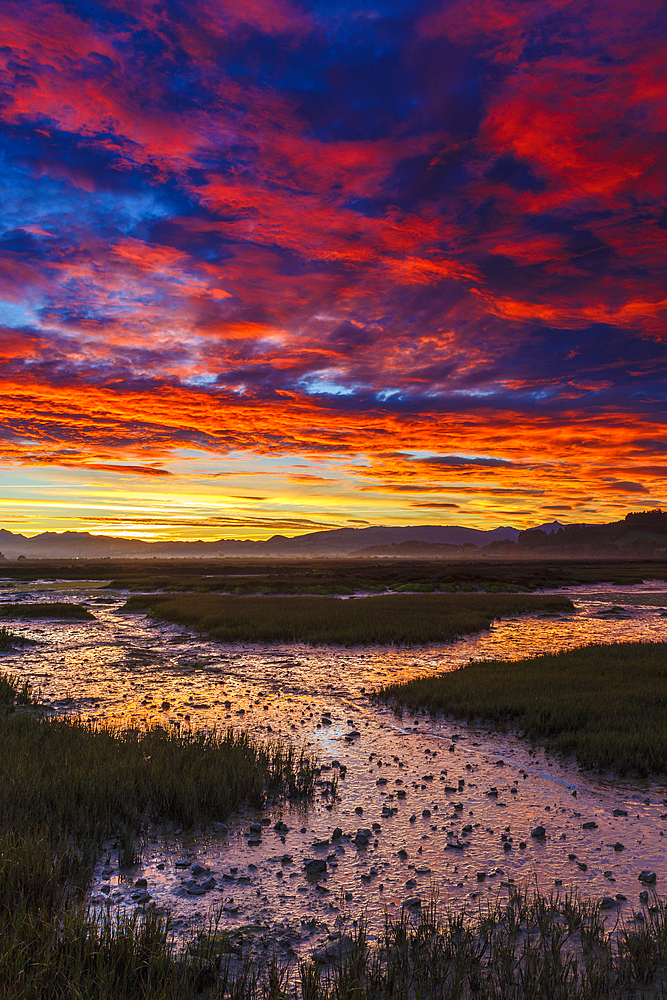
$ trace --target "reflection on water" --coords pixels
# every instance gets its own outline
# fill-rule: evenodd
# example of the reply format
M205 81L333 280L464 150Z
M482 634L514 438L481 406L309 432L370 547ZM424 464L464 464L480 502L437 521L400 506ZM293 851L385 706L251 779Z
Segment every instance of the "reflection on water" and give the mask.
M456 905L472 905L507 882L536 879L544 890L558 881L592 895L626 895L630 905L638 906L638 872L646 867L658 872L658 891L664 891L665 789L646 783L596 781L529 749L514 737L422 717L397 719L385 708L372 705L364 694L385 683L455 669L471 659L515 658L597 642L665 639L667 588L662 582L633 587L596 586L569 590L576 608L570 615L518 617L497 622L490 631L451 644L407 649L221 645L191 635L184 629L118 613L125 598L87 583L32 584L18 588L6 580L0 600L75 600L88 604L96 619L88 622L7 622L40 645L3 657L2 666L33 678L57 710L95 718L182 726L235 725L263 738L282 737L316 750L326 767L336 761L347 767L339 803L266 807L267 825L257 846L248 846L248 826L259 814L233 816L227 833L162 831L148 841L141 865L127 877L120 877L112 850L96 875L93 898L132 906L133 882L141 875L147 879L150 899L167 905L181 923L222 903L227 924L283 924L285 947L298 950L333 928L343 904L351 913L367 907L373 929L385 910L396 912L407 897L427 898L432 886ZM314 882L305 877L304 860L327 859L327 876ZM185 883L211 878L215 887L192 895ZM198 879L177 862L199 862L206 872ZM359 827L371 831L366 847L353 843ZM540 824L548 830L544 842L529 835ZM330 840L336 826L344 831L341 840ZM281 818L290 831L272 829Z

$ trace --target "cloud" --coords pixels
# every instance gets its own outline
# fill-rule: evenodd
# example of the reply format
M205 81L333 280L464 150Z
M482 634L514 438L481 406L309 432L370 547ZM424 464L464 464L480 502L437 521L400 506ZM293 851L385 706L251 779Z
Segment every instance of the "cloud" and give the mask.
M0 123L5 137L0 242L0 406L2 457L11 462L58 464L159 478L174 449L197 448L215 456L237 453L366 457L362 488L406 494L442 488L485 492L533 490L568 507L597 492L647 493L642 479L663 480L665 267L667 248L664 16L659 0L521 3L516 0L435 0L399 9L380 5L370 19L335 2L326 6L280 0L155 4L145 0L94 0L88 5L8 0L0 12ZM613 469L619 482L599 486L601 468ZM409 448L426 458L380 457Z

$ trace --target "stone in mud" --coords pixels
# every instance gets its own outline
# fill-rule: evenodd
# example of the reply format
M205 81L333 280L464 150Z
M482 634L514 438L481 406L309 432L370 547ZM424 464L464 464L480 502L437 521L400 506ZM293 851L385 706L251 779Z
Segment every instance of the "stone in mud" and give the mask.
M649 899L649 895L648 891L644 890L639 893L639 898L640 902L644 903L648 903Z
M192 862L187 859L183 859L175 862L175 867L178 868L185 869L190 868Z
M412 910L421 909L422 905L422 901L420 897L410 897L404 900L402 904L404 908Z
M531 837L538 839L544 839L546 836L546 829L541 825L536 826L531 832Z
M257 835L261 835L262 831L262 825L259 823L254 823L249 825L249 833Z
M261 839L262 838L253 836L249 838L247 842L249 847L250 846L259 846L261 843Z
M609 910L617 908L618 902L615 898L606 896L600 900L600 910Z
M588 821L582 824L582 829L586 830L590 830L597 829L598 825L595 821Z
M639 881L647 885L656 883L656 873L646 869L641 871L638 877Z
M135 901L137 905L142 905L149 901L152 897L145 891L139 891L141 892L131 894L131 898Z
M371 838L372 834L372 830L365 828L359 828L355 836L354 841L357 847L365 847L368 843Z
M144 888L142 889L146 889L148 884L146 878L139 878L135 883L135 888L139 889Z
M623 817L628 815L627 810L616 808L615 810L614 808L612 815L615 817Z
M192 874L197 877L203 874L208 870L201 865L200 863L195 863L192 868Z
M343 934L327 942L321 947L313 952L312 960L320 964L327 964L338 961L347 956L354 946L354 941L351 936Z
M613 846L614 851L619 852L623 851L625 849L624 845L620 842L616 842Z
M278 821L274 826L274 831L281 833L286 833L290 831L288 827L283 821Z
M402 849L397 852L398 856L404 860L408 858L408 854L406 850Z
M211 876L205 881L201 884L201 888L205 890L205 891L209 891L216 887L216 879Z
M327 872L327 863L325 859L308 859L304 862L304 866L308 878L316 878Z
M336 827L333 831L331 835L331 840L334 841L340 839L342 836L343 831L340 827Z
M223 835L228 833L228 828L226 824L221 822L213 822L213 828L215 832Z

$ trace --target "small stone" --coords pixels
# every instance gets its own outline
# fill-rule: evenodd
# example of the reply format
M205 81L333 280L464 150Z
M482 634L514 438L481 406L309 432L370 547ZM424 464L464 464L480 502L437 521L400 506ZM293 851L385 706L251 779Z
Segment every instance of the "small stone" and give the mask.
M595 821L589 821L582 824L582 829L587 830L589 830L596 829L598 825Z
M192 868L192 873L196 878L203 874L208 870L198 863L195 863Z
M624 845L620 842L616 842L613 846L614 851L619 852L623 851L625 849Z
M651 885L656 883L656 873L649 870L645 869L638 875L638 880L644 884L651 884Z
M600 910L609 910L614 909L618 906L618 902L614 897L604 896L600 901Z
M422 901L420 897L409 897L403 901L403 907L407 909L421 909L422 905Z
M540 825L536 827L531 831L531 837L538 839L542 839L546 837L546 829Z
M342 836L343 831L340 827L336 827L333 831L331 836L331 840L334 841L340 839Z
M141 888L146 889L148 884L146 878L139 878L135 883L135 888Z
M615 817L621 817L626 816L628 815L627 810L616 808L615 810L614 808L612 815Z
M307 876L310 878L319 876L327 871L327 862L323 859L307 859L304 864Z

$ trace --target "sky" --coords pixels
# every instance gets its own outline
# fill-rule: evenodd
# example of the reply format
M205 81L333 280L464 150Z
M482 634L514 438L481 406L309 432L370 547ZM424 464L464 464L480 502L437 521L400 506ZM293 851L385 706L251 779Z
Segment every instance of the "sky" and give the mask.
M667 503L665 340L667 333L667 10L660 0L151 0L2 0L0 21L0 525L13 531L74 530L142 538L251 538L371 524L463 524L476 527L610 520Z

